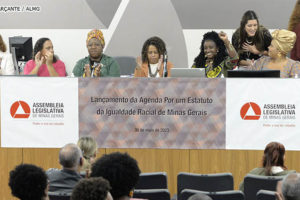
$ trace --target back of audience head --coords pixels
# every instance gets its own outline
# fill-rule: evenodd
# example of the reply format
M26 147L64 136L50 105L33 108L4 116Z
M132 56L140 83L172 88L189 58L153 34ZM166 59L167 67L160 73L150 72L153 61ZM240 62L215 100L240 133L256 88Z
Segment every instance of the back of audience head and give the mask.
M284 200L300 200L300 174L298 173L289 173L283 180L281 186L281 191L283 199Z
M59 161L63 168L67 168L69 169L76 170L76 172L83 163L82 157L82 153L78 146L75 144L69 143L71 144L67 144L60 150L59 155Z
M0 33L0 51L2 52L6 52L7 49L2 37Z
M97 177L93 178L85 179L80 180L73 190L71 198L73 200L112 200L112 197L109 191L111 188L108 181L106 180L101 177Z
M198 194L195 194L188 198L188 200L212 200L212 198L205 194L201 193L196 193Z
M111 191L114 200L124 198L129 197L131 192L134 188L138 181L140 172L137 161L126 153L117 152L109 154L103 156L99 159L93 164L92 169L91 177L102 177L109 181L112 188Z
M83 165L82 170L90 170L91 168L91 163L92 165L95 161L96 156L97 152L97 144L93 137L81 137L78 142L77 144L78 146L81 150L83 155L84 161Z
M276 142L270 142L266 147L264 151L263 162L263 167L267 170L267 174L270 175L271 175L271 170L272 166L279 166L283 168L283 169L287 169L286 168L284 164L285 148L282 143Z
M48 182L47 177L43 169L34 165L28 164L22 164L17 166L16 167L16 168L10 172L9 183L9 185L11 189L12 195L22 200L42 200L47 198L47 192L48 186L47 188Z

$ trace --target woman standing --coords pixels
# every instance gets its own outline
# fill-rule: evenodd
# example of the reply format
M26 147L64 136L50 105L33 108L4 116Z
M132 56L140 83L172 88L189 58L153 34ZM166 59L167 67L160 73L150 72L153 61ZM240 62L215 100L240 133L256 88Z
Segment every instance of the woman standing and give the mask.
M263 55L267 55L268 47L270 45L272 38L269 31L260 24L257 16L255 12L251 10L245 12L240 23L240 27L235 31L232 37L232 43L234 47L237 51L239 55L239 61L238 66L251 66L255 60L259 58Z

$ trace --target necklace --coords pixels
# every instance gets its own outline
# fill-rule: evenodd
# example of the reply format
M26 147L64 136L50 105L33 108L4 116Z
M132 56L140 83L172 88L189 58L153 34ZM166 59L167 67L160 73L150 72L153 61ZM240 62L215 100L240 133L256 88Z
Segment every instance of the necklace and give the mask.
M251 44L254 42L251 40L249 41L246 37L246 43Z
M150 77L156 77L158 72L158 70L157 68L154 74L153 74L151 70L150 64L148 62L148 68Z

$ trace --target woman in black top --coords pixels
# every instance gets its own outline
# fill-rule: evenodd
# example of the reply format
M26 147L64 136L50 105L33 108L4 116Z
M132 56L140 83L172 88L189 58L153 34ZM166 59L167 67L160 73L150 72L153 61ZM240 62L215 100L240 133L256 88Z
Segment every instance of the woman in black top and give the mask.
M268 47L270 45L272 38L270 32L266 28L259 24L259 21L255 12L250 10L243 15L240 26L235 32L232 37L232 43L239 55L239 66L249 66L253 64L253 61L259 59L263 55L267 55Z

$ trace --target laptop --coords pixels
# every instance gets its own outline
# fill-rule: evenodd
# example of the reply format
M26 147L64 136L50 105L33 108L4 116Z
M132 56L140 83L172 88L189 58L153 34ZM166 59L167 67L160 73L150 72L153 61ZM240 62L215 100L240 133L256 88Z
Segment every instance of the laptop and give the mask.
M280 70L228 70L227 73L227 77L239 77L256 78L264 78L269 77L269 78L273 77L278 78L280 77Z
M171 77L198 77L205 78L206 76L205 72L205 68L171 68Z

